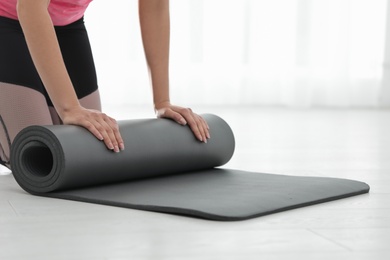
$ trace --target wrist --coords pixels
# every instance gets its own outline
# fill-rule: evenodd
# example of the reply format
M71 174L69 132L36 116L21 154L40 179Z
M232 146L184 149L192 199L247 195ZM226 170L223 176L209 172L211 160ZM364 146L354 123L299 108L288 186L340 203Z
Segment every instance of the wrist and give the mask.
M78 103L74 103L76 104L71 104L64 106L59 107L61 108L56 108L56 110L60 118L63 120L69 115L73 113L74 113L82 108L80 104Z
M170 100L162 100L164 101L160 101L154 102L154 109L156 110L160 109L164 107L170 106L171 105Z

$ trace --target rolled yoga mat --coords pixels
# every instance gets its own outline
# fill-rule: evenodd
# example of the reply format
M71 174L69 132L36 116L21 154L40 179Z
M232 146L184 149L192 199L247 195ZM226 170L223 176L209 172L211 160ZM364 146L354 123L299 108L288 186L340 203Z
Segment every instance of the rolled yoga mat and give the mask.
M188 126L182 126L170 120L164 119L150 119L119 121L120 130L127 149L119 153L115 153L106 149L103 143L98 140L83 127L68 125L36 126L27 127L18 134L13 143L11 153L11 165L15 179L22 188L31 194L80 201L152 211L170 213L223 221L242 220L365 193L369 192L369 186L364 183L352 180L333 178L291 176L250 172L229 169L215 168L228 162L233 155L235 144L232 130L224 120L214 115L203 115L210 127L211 138L207 144L197 141Z

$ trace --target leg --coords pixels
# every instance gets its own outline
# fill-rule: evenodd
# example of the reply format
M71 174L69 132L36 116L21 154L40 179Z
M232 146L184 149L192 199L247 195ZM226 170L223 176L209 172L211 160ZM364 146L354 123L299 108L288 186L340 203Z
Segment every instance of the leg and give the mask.
M81 100L92 94L93 97L98 97L98 94L93 94L97 91L98 87L96 72L91 48L88 36L83 19L81 19L67 26L57 26L55 27L58 40L66 67L79 100ZM94 98L87 98L87 102L92 99ZM99 104L94 104L94 107ZM85 108L92 108L88 106Z
M19 22L8 18L0 17L0 160L9 165L10 147L13 140L19 131L30 125L39 124L52 124L52 122L47 105L47 99L45 90L31 59Z
M6 163L10 160L9 156L11 144L17 133L25 127L32 124L60 124L61 122L45 90L33 64L26 45L19 22L0 17L0 36L5 36L0 38L0 142L0 159ZM66 66L80 102L83 107L94 109L101 110L100 99L97 84L96 73L91 50L87 33L82 18L71 25L55 27L64 60Z
M78 100L83 107L90 109L101 111L101 106L100 95L98 89L90 94ZM62 124L62 122L53 106L49 106L49 109L53 123L54 124Z
M27 87L6 83L0 82L0 127L0 156L2 161L9 165L10 147L13 140L19 131L28 126L33 125L49 125L53 123L46 103L46 100L43 94L33 89Z
M84 97L79 100L81 105L86 108L101 111L101 104L99 90L97 90L92 93Z

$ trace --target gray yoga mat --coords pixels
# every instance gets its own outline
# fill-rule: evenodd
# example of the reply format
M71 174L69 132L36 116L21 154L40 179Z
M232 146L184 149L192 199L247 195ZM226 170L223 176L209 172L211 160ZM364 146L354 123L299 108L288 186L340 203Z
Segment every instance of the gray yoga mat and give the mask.
M229 161L233 154L235 145L233 132L227 123L218 116L208 114L204 116L209 125L212 138L205 144L197 141L188 126L181 126L170 120L155 119L128 120L119 122L121 133L126 145L126 150L118 153L107 150L103 144L82 127L68 125L54 126L30 126L20 132L14 140L11 151L11 165L15 179L22 188L31 194L80 201L152 211L170 213L223 221L242 220L287 210L365 193L369 192L369 186L364 183L352 180L333 178L291 176L218 168Z

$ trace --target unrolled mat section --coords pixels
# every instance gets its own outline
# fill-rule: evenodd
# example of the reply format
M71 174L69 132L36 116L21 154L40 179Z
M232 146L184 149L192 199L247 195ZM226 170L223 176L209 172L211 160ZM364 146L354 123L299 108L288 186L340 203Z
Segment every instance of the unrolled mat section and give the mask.
M204 116L210 127L211 138L207 144L197 141L188 126L181 126L172 121L164 119L146 119L119 121L120 130L126 146L125 150L119 153L115 153L106 149L103 143L98 140L84 128L70 125L52 126L30 126L20 132L15 139L11 151L11 165L15 179L22 188L31 194L59 198L153 211L178 214L217 220L242 220L295 208L366 193L370 190L367 184L352 180L333 178L291 176L250 172L220 168L216 168L228 162L233 155L235 144L233 132L227 123L218 116L207 114Z

